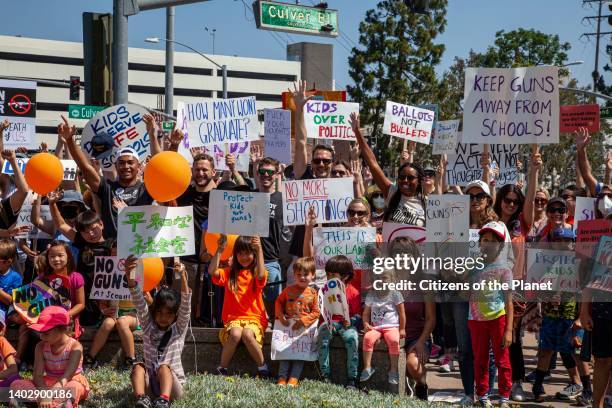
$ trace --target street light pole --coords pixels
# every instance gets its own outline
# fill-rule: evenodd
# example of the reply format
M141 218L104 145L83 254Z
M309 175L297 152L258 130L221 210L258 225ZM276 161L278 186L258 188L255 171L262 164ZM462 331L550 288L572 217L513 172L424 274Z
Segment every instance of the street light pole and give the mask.
M173 85L174 63L174 22L175 10L174 6L166 7L166 36L169 41L166 42L166 52L165 59L166 63L165 70L165 101L164 110L166 114L171 115L173 114Z

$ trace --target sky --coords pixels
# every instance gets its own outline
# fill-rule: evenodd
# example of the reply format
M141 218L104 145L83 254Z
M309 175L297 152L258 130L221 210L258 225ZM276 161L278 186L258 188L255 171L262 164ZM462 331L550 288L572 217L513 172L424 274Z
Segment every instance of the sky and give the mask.
M571 72L581 85L592 84L591 73L594 67L595 41L580 37L582 33L595 31L594 26L581 19L597 13L594 6L583 5L581 0L449 0L446 29L436 40L446 46L442 62L436 69L439 75L452 64L455 56L466 57L470 50L483 51L493 43L497 31L521 28L534 29L550 34L558 34L561 40L570 43L569 61L583 60L584 64L571 67ZM286 59L286 43L306 41L334 44L334 74L337 86L341 88L352 82L348 74L348 58L351 48L357 44L359 24L367 10L376 7L376 0L327 0L329 7L338 10L341 35L337 40L315 36L275 33L256 28L252 12L252 0L211 0L200 3L176 7L175 39L208 54L212 53L212 36L203 28L216 29L215 54L277 59ZM70 41L82 41L82 12L112 12L112 0L23 0L19 1L1 0L3 17L0 34ZM144 43L146 37L165 37L165 9L142 12L129 18L129 47L137 47L163 49L164 45ZM602 39L600 47L600 69L611 60L606 53L606 45L612 45L611 35ZM612 31L607 21L602 20L602 31ZM311 5L316 0L301 0L302 5ZM612 74L605 72L607 82L612 81ZM604 5L605 15L610 13Z

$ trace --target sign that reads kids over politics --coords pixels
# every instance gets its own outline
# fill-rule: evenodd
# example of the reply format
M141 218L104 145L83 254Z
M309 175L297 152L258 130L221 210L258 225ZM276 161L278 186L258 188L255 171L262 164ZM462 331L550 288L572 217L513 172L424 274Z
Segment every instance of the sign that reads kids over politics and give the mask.
M143 118L147 111L138 105L130 104L122 104L110 107L96 114L85 126L82 133L81 146L87 155L99 161L103 170L110 170L116 160L114 152L121 148L132 147L138 154L141 162L149 155L149 138Z
M495 68L467 68L465 74L463 129L463 143L505 144L551 144L559 142L559 87L557 67L531 67L527 68L499 69Z
M401 104L387 100L383 128L383 133L392 136L424 144L429 144L435 119L435 111L420 108Z
M306 103L304 110L304 117L307 133L307 137L319 139L350 140L355 140L355 136L350 125L349 121L351 113L359 113L359 104L346 102L325 101L311 100Z
M324 179L314 179L287 181L283 183L282 195L284 223L285 226L304 225L310 207L314 207L318 223L347 222L347 208L354 195L352 178L338 178L332 179L326 178Z

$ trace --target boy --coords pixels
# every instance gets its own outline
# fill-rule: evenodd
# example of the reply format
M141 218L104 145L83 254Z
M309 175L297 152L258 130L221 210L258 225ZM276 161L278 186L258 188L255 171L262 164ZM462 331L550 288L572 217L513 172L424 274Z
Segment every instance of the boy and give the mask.
M9 305L12 305L12 290L22 286L22 276L12 268L13 261L17 258L17 249L15 241L8 239L0 239L0 311L6 313Z

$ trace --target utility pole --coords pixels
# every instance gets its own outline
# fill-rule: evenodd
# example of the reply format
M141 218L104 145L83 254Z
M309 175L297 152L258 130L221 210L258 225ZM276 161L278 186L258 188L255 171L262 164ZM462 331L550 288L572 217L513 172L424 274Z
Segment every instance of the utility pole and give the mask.
M175 10L174 6L166 7L166 38L171 41L166 41L166 52L165 59L166 63L165 70L165 113L169 115L173 115L173 85L174 63L174 22Z
M588 38L594 35L596 40L595 53L595 59L594 70L592 74L593 78L593 91L597 91L597 83L599 79L599 73L598 69L599 61L599 54L600 38L603 36L612 34L612 31L605 32L601 32L601 20L604 18L608 18L612 16L612 15L602 15L602 9L604 1L608 0L583 0L583 4L592 3L598 3L598 11L597 16L592 16L584 17L583 20L587 20L596 19L596 32L592 33L585 33L581 35Z

